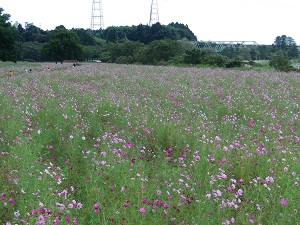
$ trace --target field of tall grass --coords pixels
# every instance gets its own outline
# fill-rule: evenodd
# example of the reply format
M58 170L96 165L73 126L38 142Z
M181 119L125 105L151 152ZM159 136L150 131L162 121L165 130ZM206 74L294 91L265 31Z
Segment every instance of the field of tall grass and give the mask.
M0 72L0 224L56 224L175 224L262 224L300 224L300 162L299 145L300 129L299 122L300 73L285 73L261 71L247 71L201 68L189 68L102 64L84 64L73 68L71 64L40 64L30 68L30 64L1 66ZM13 77L7 76L11 69Z

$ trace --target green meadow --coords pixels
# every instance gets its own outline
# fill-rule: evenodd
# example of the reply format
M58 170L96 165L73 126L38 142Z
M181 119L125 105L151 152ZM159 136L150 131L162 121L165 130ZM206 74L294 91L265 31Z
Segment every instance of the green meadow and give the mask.
M292 72L256 71L223 69L151 66L84 63L74 68L72 64L28 63L0 63L0 224L56 224L173 224L262 224L294 225L300 222L300 165L299 145L300 129L299 122L300 74ZM13 77L8 75L9 71L13 71Z

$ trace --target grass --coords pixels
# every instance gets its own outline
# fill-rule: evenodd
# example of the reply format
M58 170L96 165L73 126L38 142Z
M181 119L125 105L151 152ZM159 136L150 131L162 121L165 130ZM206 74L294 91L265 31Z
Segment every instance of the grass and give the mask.
M98 64L87 63L73 69L71 64L37 64L32 73L28 73L24 70L33 64L25 64L21 67L1 66L0 89L0 186L0 224L235 224L299 224L299 172L299 112L300 80L299 74L267 71L243 71L226 69L163 67L132 65ZM15 71L13 77L9 78L5 74L8 69Z
M0 60L0 68L9 68L24 67L37 67L41 65L41 63L37 63L25 62L19 61L15 63L13 62L1 62Z

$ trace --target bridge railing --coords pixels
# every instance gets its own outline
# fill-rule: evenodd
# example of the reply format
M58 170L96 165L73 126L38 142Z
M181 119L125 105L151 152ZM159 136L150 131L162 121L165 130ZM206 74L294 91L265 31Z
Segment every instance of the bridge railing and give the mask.
M212 49L216 52L220 52L229 47L234 48L241 48L249 46L254 46L258 45L257 42L253 41L195 41L193 42L192 42L196 48L203 49Z

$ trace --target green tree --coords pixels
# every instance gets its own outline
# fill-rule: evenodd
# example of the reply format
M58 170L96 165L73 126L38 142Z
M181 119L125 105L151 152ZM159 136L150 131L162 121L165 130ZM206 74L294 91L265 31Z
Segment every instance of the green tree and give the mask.
M273 48L275 52L280 51L281 51L289 57L287 58L297 58L299 54L297 47L297 45L293 38L291 37L285 36L287 35L283 35L281 36L277 36L273 44Z
M243 62L241 57L236 57L232 59L226 64L227 69L228 68L241 67L243 66Z
M108 27L107 29L107 33L106 31L107 35L106 38L107 42L110 42L117 43L118 40L117 29L116 27Z
M259 54L258 50L257 50L256 46L254 47L250 47L250 52L251 60L258 60Z
M94 37L91 33L91 32L88 31L81 28L79 29L72 29L72 31L76 33L79 38L82 45L92 45L92 46L96 45L96 41Z
M163 64L167 62L178 55L183 53L181 45L177 41L171 40L156 40L151 42L147 48L146 55L145 59L147 64Z
M0 60L5 61L12 61L16 62L16 61L18 57L18 53L16 49L16 42L19 37L19 35L17 29L11 25L9 21L10 15L8 14L3 14L3 8L0 8Z
M251 49L248 47L242 47L240 50L240 54L239 54L242 59L245 60L251 60L251 53L250 55Z
M38 42L19 42L20 46L20 59L23 60L42 61L43 59L42 51L43 47L43 44Z
M200 64L205 64L207 60L208 54L206 51L195 48L194 49L186 51L185 54L184 58L184 62L187 64L191 64L195 65Z
M258 55L258 59L261 60L268 60L270 57L271 51L271 47L267 45L259 45L258 47L257 45L257 50L259 54Z
M17 22L16 21L15 26L18 31L20 35L19 41L24 42L36 42L43 43L48 42L49 38L49 31L45 31L36 26L32 23L25 22L25 30L22 26L22 25Z
M281 71L287 72L293 70L293 67L287 56L281 51L282 52L279 52L270 58L269 65L275 68L276 70Z
M241 51L237 48L230 47L226 47L225 49L224 47L224 51L223 49L221 53L224 57L225 56L231 59L235 59L234 58L239 56L240 52Z
M83 50L78 36L73 32L66 29L62 26L58 26L50 35L50 40L45 44L43 49L44 53L48 56L48 58L57 62L63 62L63 60L70 59L78 59L82 58Z
M206 60L208 65L210 65L220 67L226 67L229 61L228 57L224 56L220 54L211 54L213 55L208 55L207 60Z

